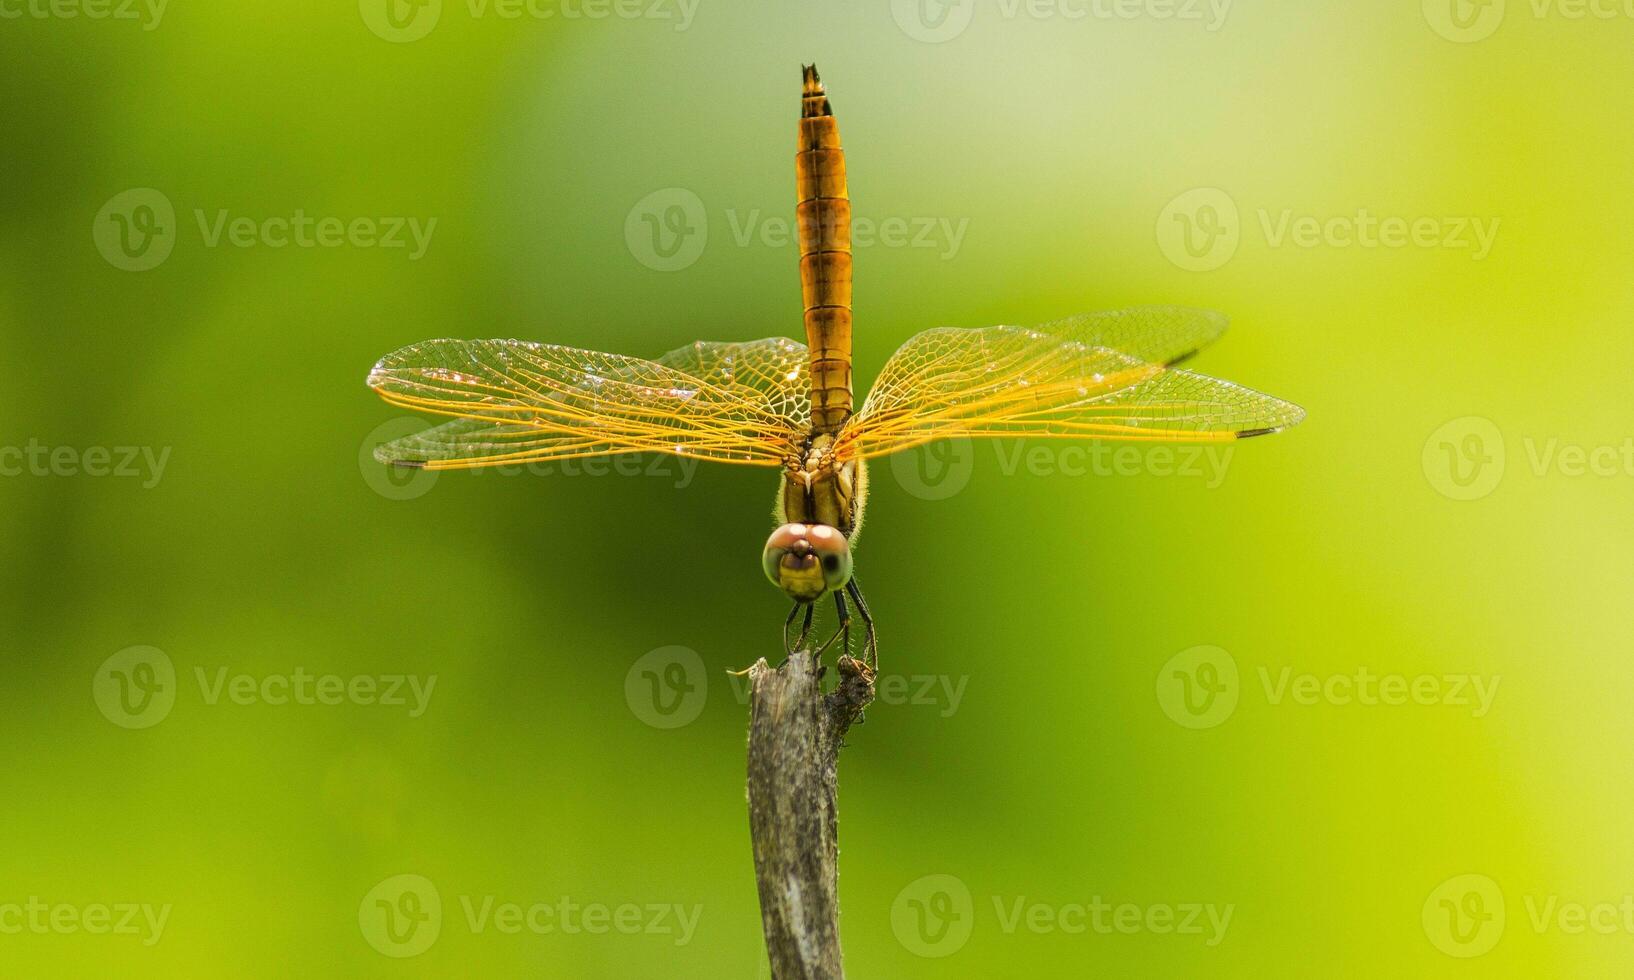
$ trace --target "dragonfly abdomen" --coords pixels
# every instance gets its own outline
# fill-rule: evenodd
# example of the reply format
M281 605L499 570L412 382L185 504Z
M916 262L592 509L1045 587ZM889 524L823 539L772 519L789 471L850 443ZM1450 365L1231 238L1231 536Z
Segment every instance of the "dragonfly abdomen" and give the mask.
M851 356L852 343L850 213L843 152L837 126L814 65L803 68L802 113L797 161L797 212L804 319L810 361L811 421L814 433L835 433L852 413Z

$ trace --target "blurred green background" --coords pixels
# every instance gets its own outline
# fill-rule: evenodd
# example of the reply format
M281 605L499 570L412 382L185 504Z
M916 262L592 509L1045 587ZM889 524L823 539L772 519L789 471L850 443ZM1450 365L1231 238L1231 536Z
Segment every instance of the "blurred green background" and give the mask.
M393 477L367 459L373 444L416 428L362 385L376 357L422 338L516 336L652 357L687 341L799 333L792 180L799 63L819 63L845 136L856 213L887 231L855 254L858 382L913 332L1144 303L1214 306L1236 324L1194 367L1303 403L1305 425L1192 466L1139 453L1114 465L987 444L879 463L859 561L894 684L852 735L841 765L842 935L853 976L1609 976L1634 966L1627 587L1634 539L1629 403L1634 17L1621 7L1518 2L924 2L775 3L447 0L106 6L7 0L0 29L0 282L4 711L0 972L13 975L764 977L743 795L744 704L726 671L775 654L784 603L757 569L776 476L748 467ZM331 220L324 245L275 247L296 215ZM418 249L378 242L397 223L431 232Z

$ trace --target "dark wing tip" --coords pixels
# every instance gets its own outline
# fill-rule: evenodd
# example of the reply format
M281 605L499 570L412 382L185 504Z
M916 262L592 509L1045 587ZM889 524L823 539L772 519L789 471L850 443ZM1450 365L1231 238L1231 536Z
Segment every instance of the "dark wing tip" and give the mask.
M1183 309L1186 313L1201 317L1214 327L1212 334L1205 337L1195 346L1171 358L1164 366L1174 367L1195 357L1201 350L1217 341L1230 325L1229 317L1218 311L1210 309Z
M1239 440L1272 434L1282 431L1282 427L1264 427L1244 430L1235 433L1235 438Z
M374 456L378 462L395 469L425 469L428 461L398 458L394 458L386 452L387 444L383 444L375 449Z
M1304 411L1296 406L1290 416L1282 420L1280 424L1272 426L1252 428L1239 431L1234 434L1236 439L1247 439L1281 432L1298 424L1304 420L1305 416Z

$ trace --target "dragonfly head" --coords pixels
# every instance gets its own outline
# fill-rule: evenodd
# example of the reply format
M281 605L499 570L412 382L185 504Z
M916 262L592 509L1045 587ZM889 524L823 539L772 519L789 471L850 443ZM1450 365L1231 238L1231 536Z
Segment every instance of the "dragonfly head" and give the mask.
M849 544L845 536L836 528L821 524L787 523L777 528L770 536L763 552L763 569L770 580L798 602L811 602L830 592L843 588L852 576L852 561Z

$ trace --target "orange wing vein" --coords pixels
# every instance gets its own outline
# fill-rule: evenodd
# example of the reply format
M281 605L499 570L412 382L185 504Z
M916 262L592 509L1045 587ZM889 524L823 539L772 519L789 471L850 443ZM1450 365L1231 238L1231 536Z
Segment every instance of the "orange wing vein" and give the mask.
M434 340L406 347L384 357L369 374L368 385L390 404L456 418L452 422L379 446L374 455L382 462L433 469L463 468L645 451L761 466L782 465L804 438L809 414L806 347L784 337L739 343L697 342L670 352L656 361L518 340Z
M835 451L842 458L881 456L940 438L1018 436L1177 442L1219 441L1263 434L1296 424L1305 414L1298 406L1240 386L1171 367L1221 335L1227 322L1222 315L1208 311L1155 307L1081 315L1033 328L999 326L975 329L938 328L911 337L887 363L857 415L842 429Z

